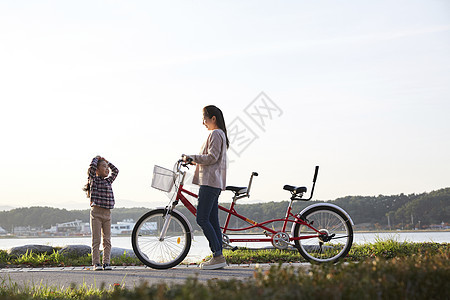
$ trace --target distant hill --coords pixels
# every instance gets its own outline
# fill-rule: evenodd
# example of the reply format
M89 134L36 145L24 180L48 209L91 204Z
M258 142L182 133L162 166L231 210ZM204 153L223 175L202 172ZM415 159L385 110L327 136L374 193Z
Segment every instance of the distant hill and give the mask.
M352 217L355 223L368 223L379 226L381 228L386 228L389 220L392 228L402 229L425 228L432 224L450 223L450 188L445 188L428 193L404 195L404 194L389 196L380 195L376 197L352 196L337 199L333 202L347 211Z
M366 229L388 229L388 220L392 229L400 228L409 229L420 227L426 228L433 224L448 224L450 220L450 188L445 188L428 193L404 195L404 194L388 196L381 195L377 196L348 196L327 202L333 203L341 207L349 213L356 225L362 226ZM58 223L62 223L78 219L89 223L89 209L83 210L70 210L47 207L29 207L27 208L17 208L9 210L0 211L0 226L10 232L12 227L22 226L41 227L46 229ZM287 201L252 204L245 204L245 200L240 200L235 208L239 213L248 217L257 222L284 216L288 203ZM146 212L149 208L115 208L112 214L113 223L127 219L132 219L136 220ZM319 201L302 202L297 200L293 206L294 212L298 212L305 207ZM177 208L188 217L194 228L199 229L196 225L195 218L180 204ZM244 226L243 221L232 218L232 226ZM225 214L221 213L220 219L225 221Z

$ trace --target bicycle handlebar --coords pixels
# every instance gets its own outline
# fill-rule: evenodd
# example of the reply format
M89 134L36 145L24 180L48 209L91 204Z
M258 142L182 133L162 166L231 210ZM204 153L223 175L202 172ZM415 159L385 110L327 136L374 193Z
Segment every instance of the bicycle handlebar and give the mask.
M191 165L195 165L193 163L193 159L183 154L182 153L182 157L186 157L186 159L179 159L177 163L180 166L184 166L182 167L190 168L187 166ZM178 169L179 171L179 168Z

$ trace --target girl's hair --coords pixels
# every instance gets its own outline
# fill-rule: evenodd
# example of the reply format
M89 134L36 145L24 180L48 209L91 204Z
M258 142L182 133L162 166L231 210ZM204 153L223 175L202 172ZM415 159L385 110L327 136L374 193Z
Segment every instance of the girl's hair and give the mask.
M204 106L203 113L204 117L212 118L214 115L216 118L216 123L219 128L225 133L226 139L226 144L228 149L229 145L229 141L228 137L225 123L222 111L220 109L213 105L209 105L205 107Z
M90 178L88 177L88 180L86 184L84 185L83 190L85 193L86 191L86 197L89 198L90 198L90 193L91 187ZM88 171L88 175L89 177L89 169Z
M86 184L84 185L83 190L84 191L86 192L87 198L90 198L91 185L90 178L90 169L92 168L89 168L87 172L88 176L88 180ZM102 161L107 161L104 159L99 159L97 163L97 165Z

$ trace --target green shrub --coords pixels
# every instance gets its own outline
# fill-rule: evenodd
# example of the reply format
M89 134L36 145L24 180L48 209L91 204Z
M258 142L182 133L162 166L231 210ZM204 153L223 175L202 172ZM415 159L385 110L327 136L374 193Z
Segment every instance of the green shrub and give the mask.
M111 258L111 263L112 265L121 266L128 266L132 265L133 266L138 265L142 265L142 263L138 258L129 256L128 258L125 251L122 256L118 257Z
M2 250L0 250L0 265L5 265L7 264L9 260L9 256L7 252L8 251Z
M357 244L353 245L347 256L342 260L347 261L359 261L370 258L381 258L388 259L396 257L405 257L417 254L423 254L427 253L431 255L437 254L441 251L450 251L448 243L423 243L401 242L391 239L387 240L379 240L374 243L361 245ZM225 250L224 253L228 263L234 264L265 263L277 263L304 262L306 261L297 250L258 250L240 249L235 251Z
M423 243L399 242L393 239L386 240L378 240L374 243L361 245L357 244L353 245L349 253L343 261L359 261L371 258L371 259L380 258L388 259L396 257L404 257L423 254L435 255L441 251L450 251L448 243ZM91 264L92 259L90 254L79 257L68 257L61 255L58 251L54 251L51 255L45 254L37 254L30 252L18 257L8 255L6 251L0 249L0 267L20 265L24 265L32 267L45 266L87 266ZM284 263L307 262L297 250L258 250L240 249L234 252L229 250L225 250L224 254L229 264L245 264L268 263ZM143 265L137 258L127 257L125 252L122 256L111 259L111 264L119 266L134 265Z
M390 259L377 258L364 260L360 262L320 265L312 265L309 271L300 268L275 265L266 271L260 270L256 271L253 278L244 281L211 279L204 284L194 277L187 280L182 284L172 284L162 283L150 286L143 284L133 289L125 289L118 285L99 289L89 288L84 285L80 287L61 288L41 286L29 286L21 287L16 283L0 279L0 299L60 299L64 298L89 299L229 299L381 299L444 299L448 297L446 288L450 274L450 267L449 252L440 250L435 254L414 255L406 257Z
M416 254L423 254L428 253L432 255L439 253L440 250L449 251L449 243L431 243L433 242L425 243L401 242L391 239L386 240L378 240L374 243L361 245L353 245L347 257L348 260L357 261L368 258L374 258L378 257L387 259L397 257L404 257Z

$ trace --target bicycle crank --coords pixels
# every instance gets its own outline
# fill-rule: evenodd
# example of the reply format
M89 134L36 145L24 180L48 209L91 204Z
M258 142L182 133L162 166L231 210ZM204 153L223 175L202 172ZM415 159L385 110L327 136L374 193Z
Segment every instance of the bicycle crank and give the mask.
M237 250L238 248L237 246L233 246L230 244L230 240L228 236L229 235L223 234L222 237L222 241L224 248L232 250L233 252Z
M272 237L272 244L275 248L284 250L288 248L290 244L289 242L290 238L288 233L284 232L276 232Z

